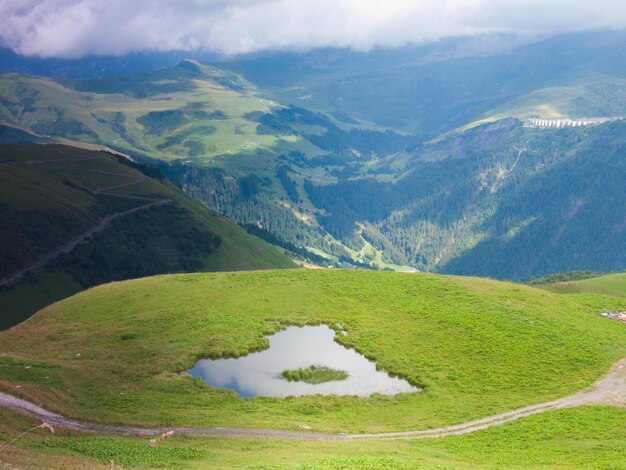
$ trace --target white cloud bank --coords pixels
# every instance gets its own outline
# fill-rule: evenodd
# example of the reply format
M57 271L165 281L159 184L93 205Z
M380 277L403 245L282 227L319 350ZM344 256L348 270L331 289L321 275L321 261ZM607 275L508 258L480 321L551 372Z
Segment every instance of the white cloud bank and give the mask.
M269 49L304 49L327 46L335 46L367 49L377 45L390 47L449 36L490 32L551 33L594 28L626 28L626 1L622 0L282 0L0 0L0 41L20 54L47 57L78 57L90 54L106 54L119 55L134 51L211 50L230 54Z

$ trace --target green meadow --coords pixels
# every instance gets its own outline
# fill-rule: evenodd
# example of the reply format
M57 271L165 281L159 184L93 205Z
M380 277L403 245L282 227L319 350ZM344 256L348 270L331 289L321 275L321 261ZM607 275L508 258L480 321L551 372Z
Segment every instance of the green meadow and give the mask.
M566 282L560 282L539 286L553 292L564 293L591 293L622 297L626 297L626 273L618 273L594 277L578 281Z
M190 61L186 61L173 68L150 73L106 80L62 81L11 74L0 75L0 94L7 98L0 103L0 120L31 131L41 136L105 145L132 154L138 154L168 161L183 159L205 162L218 155L253 154L267 149L291 150L295 149L310 150L311 146L295 136L281 136L259 134L256 129L258 116L269 112L277 106L274 102L261 96L253 85L236 75Z
M546 469L581 468L621 469L626 466L624 427L626 411L621 408L595 406L562 410L536 415L504 425L466 435L424 440L311 442L250 439L189 438L176 435L151 446L148 438L85 435L56 430L55 435L45 430L36 430L20 438L0 452L2 462L36 468L110 468L111 462L118 468L154 468L225 469L238 468L261 469L332 469L359 470L432 469L515 469L541 468ZM21 432L40 424L0 409L0 439L3 444L17 437Z
M454 424L553 399L581 390L603 375L615 361L626 355L626 327L598 316L596 296L566 296L524 286L484 279L360 271L320 270L289 270L233 273L216 273L160 276L103 285L54 304L18 326L0 334L2 388L69 416L97 422L134 425L259 427L298 430L302 424L316 431L353 433L415 430ZM423 393L368 397L241 398L230 390L213 388L183 373L202 357L238 356L268 347L265 336L289 324L314 324L343 325L349 336L337 336L337 341L364 354L382 368L423 388Z

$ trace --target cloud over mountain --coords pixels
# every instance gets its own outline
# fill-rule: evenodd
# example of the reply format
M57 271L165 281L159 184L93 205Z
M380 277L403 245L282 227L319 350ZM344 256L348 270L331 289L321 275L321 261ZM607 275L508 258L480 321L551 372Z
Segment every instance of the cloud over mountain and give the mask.
M268 49L304 49L328 46L336 46L366 49L376 46L392 47L404 44L449 36L491 32L552 33L593 28L626 28L626 3L621 0L597 0L590 2L575 0L260 0L106 0L0 0L0 41L20 54L47 57L78 57L89 54L107 54L120 55L134 51L211 50L231 54Z

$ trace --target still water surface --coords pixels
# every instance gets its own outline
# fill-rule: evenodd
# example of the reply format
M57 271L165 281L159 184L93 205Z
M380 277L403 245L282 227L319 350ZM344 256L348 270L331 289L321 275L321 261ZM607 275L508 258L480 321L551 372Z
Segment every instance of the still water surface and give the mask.
M324 325L319 326L290 327L269 337L269 349L238 358L199 360L193 368L187 371L193 376L202 378L208 384L216 387L233 389L242 397L267 396L279 397L324 394L369 396L374 393L392 395L405 392L409 393L420 391L403 379L390 377L386 372L376 370L375 364L360 354L339 344L334 341L335 331ZM323 366L345 371L350 375L347 379L319 384L310 384L303 382L290 382L278 377L283 371L308 367L312 365Z

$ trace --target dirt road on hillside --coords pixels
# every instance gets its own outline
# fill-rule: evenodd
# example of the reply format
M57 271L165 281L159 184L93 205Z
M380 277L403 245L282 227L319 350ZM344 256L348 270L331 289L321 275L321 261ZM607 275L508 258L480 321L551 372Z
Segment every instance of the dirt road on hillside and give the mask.
M46 410L34 404L5 393L0 393L0 406L45 422L56 428L84 432L146 436L154 436L172 431L176 434L195 436L206 436L228 438L291 440L326 441L367 439L381 440L386 439L413 439L436 438L465 434L500 425L531 415L559 409L589 405L602 405L626 406L626 358L616 364L606 376L598 381L591 387L578 393L550 402L534 405L469 422L436 429L372 434L326 434L313 432L261 429L222 428L218 427L208 428L143 428L97 424L71 420Z
M117 176L133 178L131 182L105 187L100 187L90 191L94 195L107 195L126 199L146 201L146 204L127 210L113 213L99 220L97 224L86 231L78 235L63 245L47 253L29 265L18 271L12 273L0 280L0 287L11 285L20 280L26 273L41 268L60 255L71 252L77 246L85 241L94 234L106 228L115 219L126 216L157 206L172 203L174 199L164 198L155 198L118 194L110 191L138 184L146 180L146 176L142 175L138 176L124 173L117 173L77 168L69 168L78 171L83 171L108 176ZM27 162L28 165L39 164L62 163L97 160L104 157L99 156L81 159L47 160L31 160Z

